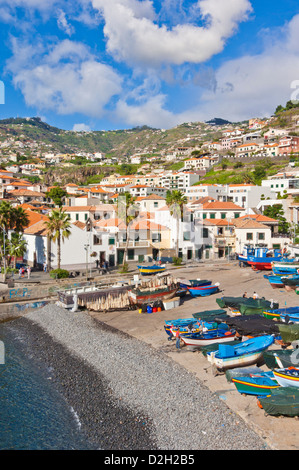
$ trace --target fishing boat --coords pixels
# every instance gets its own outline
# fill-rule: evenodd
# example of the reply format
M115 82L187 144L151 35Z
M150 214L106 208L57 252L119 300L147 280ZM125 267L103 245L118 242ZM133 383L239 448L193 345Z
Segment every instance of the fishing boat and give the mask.
M289 307L291 308L282 309L280 316L280 320L284 323L299 323L299 307Z
M248 256L253 256L255 252L255 248L251 245L245 245L241 254L238 254L238 258L239 262L243 263L243 264L247 265L247 262Z
M276 349L274 350L267 350L263 352L263 359L266 365L270 369L274 369L278 367L283 368L291 367L299 363L299 350L295 349Z
M282 261L283 257L282 253L278 250L270 250L264 247L255 249L254 255L249 255L247 259L247 263L255 270L272 270L272 263L276 261Z
M283 282L284 286L287 291L295 290L299 285L299 275L295 275L291 276L287 276L281 277L281 282Z
M146 266L142 266L138 265L137 267L141 275L146 276L150 275L154 275L165 271L166 267L165 265L158 265Z
M272 300L269 301L263 298L255 299L251 297L250 298L236 297L225 297L225 296L219 299L215 299L220 308L232 308L241 311L240 308L241 305L257 309L259 314L261 308L268 309L279 309L279 304ZM242 309L245 311L245 308Z
M201 333L193 333L181 335L181 339L186 346L190 349L197 349L201 347L201 346L205 346L216 343L223 343L231 341L235 338L236 332L233 330L215 329L217 330L209 330L208 332L200 334Z
M195 287L208 286L212 284L212 281L208 280L202 280L198 279L194 280L178 279L179 284L181 288L185 288L186 289L189 287Z
M208 361L220 371L224 371L227 369L246 366L258 363L262 356L263 351L267 349L274 341L274 335L266 335L252 338L246 341L239 343L235 346L220 344L217 352L211 352L207 354Z
M272 265L272 273L275 275L281 275L279 276L288 275L296 275L298 274L299 266L299 262L297 261L287 260L289 261L279 262L273 262Z
M271 395L259 398L257 402L259 407L263 409L266 415L277 416L283 416L294 417L299 416L299 392L298 388L294 387L279 387L271 392Z
M209 296L219 291L219 283L216 283L218 284L208 286L194 287L188 287L188 291L189 291L192 297L200 297Z
M289 368L278 369L274 369L273 372L274 376L279 384L283 387L294 387L298 388L299 386L299 368L291 367L287 367Z
M240 377L233 377L232 381L239 393L247 395L253 395L258 396L269 395L274 390L280 387L280 385L275 378L273 371L267 372L260 372L257 374L249 374L248 376Z
M284 283L281 276L269 275L264 275L264 278L268 280L272 288L283 288L285 284Z
M176 294L178 287L176 286L168 286L166 287L162 287L147 289L132 289L128 294L131 305L137 306L141 306L143 304L149 303L160 300L164 301L165 300L172 299Z
M222 309L214 309L216 310L211 310L198 312L191 315L196 319L199 319L209 321L215 321L217 317L218 319L222 318L227 317L227 315L226 310Z

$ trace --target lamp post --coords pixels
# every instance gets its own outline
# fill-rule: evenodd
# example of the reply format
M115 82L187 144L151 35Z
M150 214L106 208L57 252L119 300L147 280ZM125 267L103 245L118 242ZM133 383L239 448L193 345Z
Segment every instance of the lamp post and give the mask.
M86 252L86 281L88 278L88 249L90 245L89 244L85 244L84 247L84 248Z

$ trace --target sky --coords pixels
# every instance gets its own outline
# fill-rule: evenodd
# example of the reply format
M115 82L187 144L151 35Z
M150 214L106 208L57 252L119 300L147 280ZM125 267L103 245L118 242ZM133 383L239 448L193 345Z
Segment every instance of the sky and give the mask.
M285 105L288 100L299 97L299 5L298 0L167 0L0 0L0 118L38 116L45 122L63 129L80 131L125 129L145 125L156 128L168 129L186 122L207 121L216 117L236 122L256 117L270 117L279 104Z

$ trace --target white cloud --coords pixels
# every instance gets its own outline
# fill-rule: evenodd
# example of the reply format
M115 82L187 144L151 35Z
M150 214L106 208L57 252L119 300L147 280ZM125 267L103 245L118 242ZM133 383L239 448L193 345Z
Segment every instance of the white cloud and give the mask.
M122 60L132 65L141 64L149 66L157 66L168 63L177 65L186 62L199 63L207 60L223 50L226 40L234 34L239 23L247 19L251 8L250 0L202 0L196 3L197 13L197 22L203 22L202 27L191 23L179 24L170 29L163 23L160 27L155 20L156 14L151 1L147 0L142 1L132 0L92 0L93 6L102 12L105 22L104 32L107 39L107 50L118 60Z
M52 110L60 114L81 113L85 115L99 117L103 115L105 107L113 96L120 93L122 81L118 74L109 66L99 62L90 52L86 46L80 43L68 40L62 41L45 49L42 44L31 45L22 43L22 41L14 39L13 44L14 55L7 63L8 70L13 73L13 84L20 88L24 96L27 105L33 106L40 110Z
M58 14L57 23L58 27L62 30L69 36L71 36L75 31L74 27L70 24L69 23L66 17L66 15L64 11L62 10L58 10Z
M74 124L73 129L71 129L75 132L88 132L92 129L89 126L83 123L77 123L79 124Z
M222 117L227 119L242 120L252 116L268 116L272 114L278 104L284 105L291 97L292 91L291 86L293 81L299 80L299 70L298 66L299 56L299 15L297 15L280 31L279 38L268 43L261 54L244 56L224 63L216 72L215 76L217 84L215 92L206 91L201 98L200 115L208 117Z

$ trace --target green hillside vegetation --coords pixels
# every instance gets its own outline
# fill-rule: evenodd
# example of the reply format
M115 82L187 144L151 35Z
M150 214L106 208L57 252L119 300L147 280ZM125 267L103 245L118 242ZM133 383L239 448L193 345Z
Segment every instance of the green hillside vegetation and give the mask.
M271 159L262 159L259 161L246 162L246 166L243 162L232 162L223 158L221 163L213 168L197 183L194 185L207 184L253 184L260 185L262 180L267 178L275 174L282 169L289 163L289 159L283 159L278 163L271 161Z

